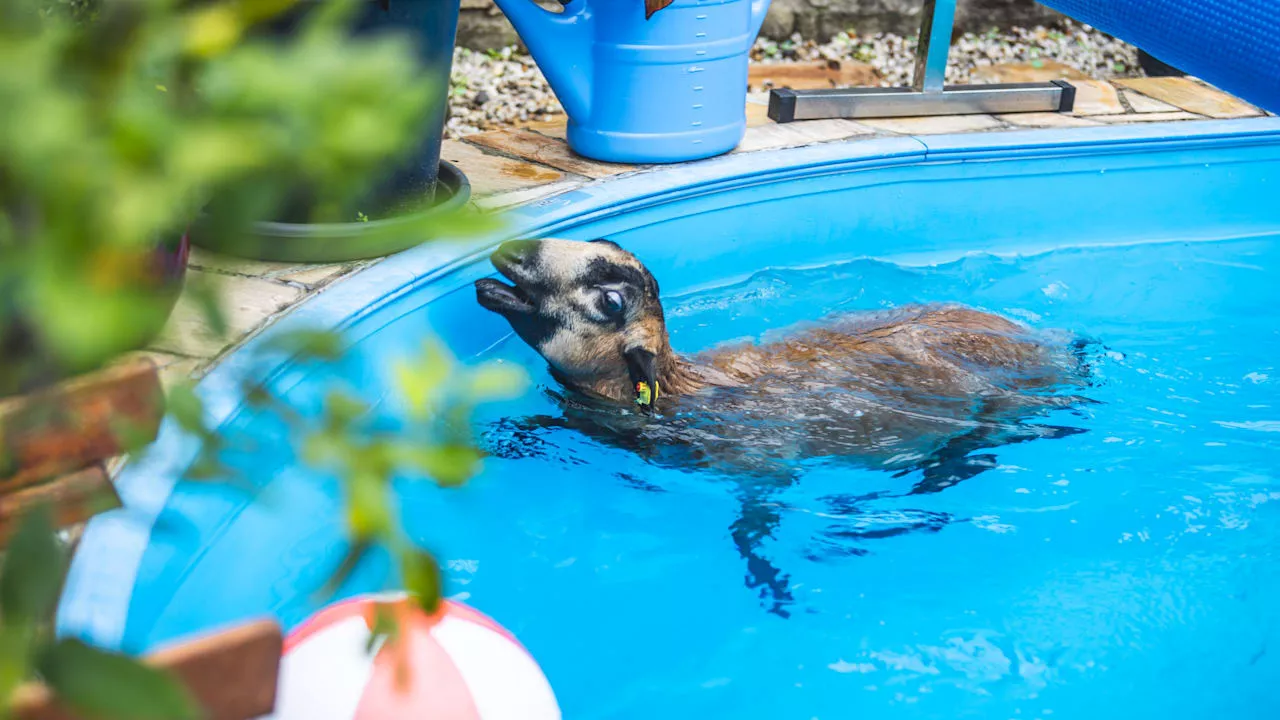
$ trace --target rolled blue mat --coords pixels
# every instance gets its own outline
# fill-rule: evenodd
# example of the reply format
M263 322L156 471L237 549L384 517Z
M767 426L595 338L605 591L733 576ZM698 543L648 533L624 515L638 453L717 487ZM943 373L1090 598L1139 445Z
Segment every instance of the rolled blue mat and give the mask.
M1160 60L1267 110L1280 113L1280 0L1040 0L1044 4L1138 47Z

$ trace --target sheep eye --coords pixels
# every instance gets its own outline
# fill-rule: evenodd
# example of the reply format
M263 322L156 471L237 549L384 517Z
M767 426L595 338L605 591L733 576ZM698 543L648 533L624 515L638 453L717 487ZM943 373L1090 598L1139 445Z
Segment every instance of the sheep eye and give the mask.
M611 314L617 314L621 313L624 307L624 301L622 295L618 291L610 290L604 292L603 299L603 303L605 310Z

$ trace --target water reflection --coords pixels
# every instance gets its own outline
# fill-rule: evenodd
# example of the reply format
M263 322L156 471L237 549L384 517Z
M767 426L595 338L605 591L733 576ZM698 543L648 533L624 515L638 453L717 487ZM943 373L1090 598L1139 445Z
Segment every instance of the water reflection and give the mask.
M1074 392L1090 385L1090 346L1080 343L1047 354L1039 367L984 368L968 394L924 383L911 365L871 366L865 358L825 367L819 382L812 373L779 374L748 386L721 388L684 397L660 415L650 416L562 390L545 391L561 412L502 419L484 432L486 450L502 458L540 458L577 466L587 462L571 451L569 441L583 435L604 446L629 452L660 468L699 473L710 480L729 484L739 509L728 533L745 565L744 585L757 592L766 611L787 618L795 602L789 572L767 555L766 547L788 511L804 511L831 522L814 536L809 560L866 555L869 543L912 533L936 533L955 520L949 514L911 506L910 498L940 492L997 467L996 449L1012 444L1063 438L1085 432L1084 428L1043 422L1053 411L1076 411L1090 401ZM816 507L790 508L783 499L786 490L800 483L815 460L844 469L877 470L910 484L906 490L837 494L816 498ZM616 474L625 485L649 493L665 489L633 474ZM870 501L896 498L907 505L888 512L868 508Z

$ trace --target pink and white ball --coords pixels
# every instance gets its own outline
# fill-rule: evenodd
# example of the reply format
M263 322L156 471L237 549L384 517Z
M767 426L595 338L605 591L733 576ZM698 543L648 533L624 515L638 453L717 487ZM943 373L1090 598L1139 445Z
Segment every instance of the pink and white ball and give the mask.
M559 720L561 715L551 687L536 662L511 634L485 615L463 605L446 601L434 615L426 615L407 595L358 595L322 609L286 637L273 720ZM379 603L387 607L400 622L400 638L394 642L381 640L368 652ZM397 683L397 668L408 671Z

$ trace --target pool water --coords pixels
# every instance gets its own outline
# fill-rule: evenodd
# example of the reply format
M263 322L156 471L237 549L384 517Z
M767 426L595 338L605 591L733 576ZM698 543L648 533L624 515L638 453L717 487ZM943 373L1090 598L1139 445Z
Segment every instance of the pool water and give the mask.
M1275 717L1280 704L1280 444L1280 237L1245 240L1065 249L1027 257L973 255L941 265L916 267L865 259L806 269L770 269L742 282L665 300L672 345L687 353L837 313L939 301L957 302L1096 340L1087 349L1090 405L1056 411L1024 422L1074 430L971 452L961 481L935 492L913 493L922 471L900 473L829 459L794 459L794 482L751 490L730 471L649 463L639 455L565 428L512 436L506 418L563 413L541 360L514 336L483 354L526 366L543 392L489 410L478 428L498 454L470 486L453 492L407 483L401 499L410 533L448 560L450 593L499 619L519 636L547 671L567 718L1124 718ZM747 494L755 523L746 553L741 528Z

